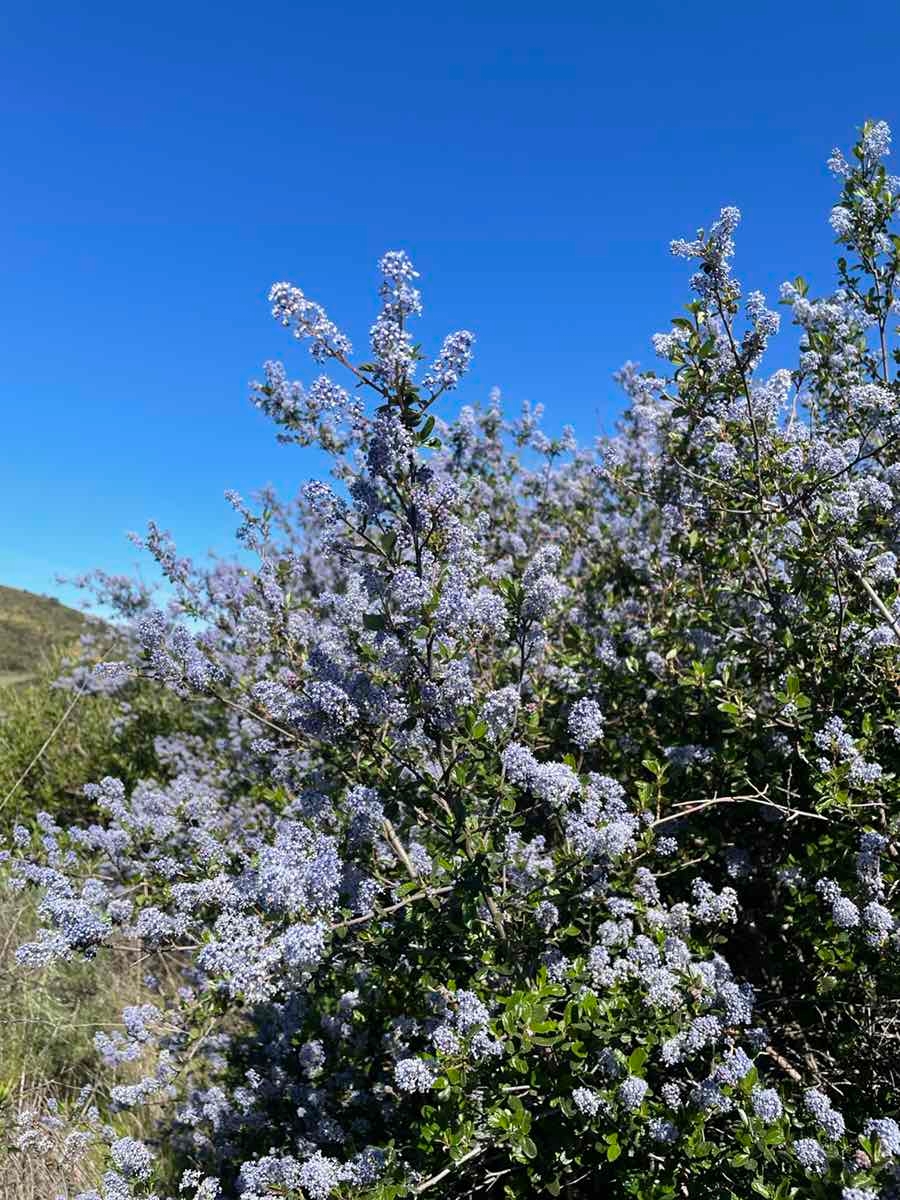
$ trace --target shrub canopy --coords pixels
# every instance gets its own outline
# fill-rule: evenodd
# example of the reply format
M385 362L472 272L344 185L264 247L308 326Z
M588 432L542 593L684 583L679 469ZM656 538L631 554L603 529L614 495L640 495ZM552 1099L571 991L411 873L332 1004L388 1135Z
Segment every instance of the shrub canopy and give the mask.
M900 241L893 231L900 180L887 174L888 127L866 123L849 161L835 151L838 291L815 300L801 277L783 286L781 307L797 334L796 365L769 370L764 357L781 318L731 274L737 209L671 249L693 263L692 301L655 344L658 370L621 369L627 406L617 434L588 448L541 432L539 408L507 421L496 397L441 420L434 405L458 384L473 350L470 332L451 333L428 368L410 329L421 308L416 272L404 252L386 253L369 360L362 363L324 310L287 282L271 289L274 316L331 373L302 386L271 362L253 396L287 443L321 446L333 459L333 483L313 482L289 505L266 493L254 507L233 495L245 557L198 567L153 525L145 539L174 595L164 612L122 581L98 580L128 616L132 650L102 676L125 699L134 675L151 676L182 699L191 732L166 738L157 779L91 783L85 823L64 826L50 813L16 829L11 880L40 891L45 930L18 953L24 970L64 957L155 951L180 964L185 987L123 1014L123 1028L97 1035L107 1063L141 1062L143 1074L53 1113L21 1116L18 1143L64 1159L91 1142L109 1145L103 1197L379 1198L430 1196L843 1197L894 1196L900 1155L896 1084L898 721L900 398L892 336ZM127 1114L140 1105L154 1112L154 1137L131 1137Z

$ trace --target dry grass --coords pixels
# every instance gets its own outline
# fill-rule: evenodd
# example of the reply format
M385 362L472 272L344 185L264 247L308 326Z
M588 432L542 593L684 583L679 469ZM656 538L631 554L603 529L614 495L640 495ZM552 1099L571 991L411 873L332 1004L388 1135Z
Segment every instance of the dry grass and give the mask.
M34 679L35 677L33 672L19 671L6 671L0 670L0 687L7 686L14 686L28 682Z
M150 963L129 953L100 955L94 962L63 964L41 971L23 969L15 963L15 948L30 937L36 925L35 907L29 897L8 892L0 879L0 1091L4 1098L0 1107L0 1195L3 1200L53 1200L60 1195L73 1195L97 1183L96 1163L89 1158L69 1174L58 1169L54 1147L38 1147L26 1153L4 1150L22 1115L30 1111L46 1112L48 1099L72 1106L85 1086L100 1096L111 1085L140 1077L142 1064L130 1064L114 1073L103 1066L92 1044L97 1029L121 1028L120 1015L126 1005L155 999L142 982ZM123 1120L123 1132L139 1134L139 1118L128 1114Z

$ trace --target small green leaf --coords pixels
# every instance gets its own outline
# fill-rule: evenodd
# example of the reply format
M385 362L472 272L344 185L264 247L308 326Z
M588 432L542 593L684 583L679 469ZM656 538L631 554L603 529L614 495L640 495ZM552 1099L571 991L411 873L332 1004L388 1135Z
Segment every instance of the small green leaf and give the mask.
M649 1056L646 1047L640 1046L633 1051L628 1060L629 1071L633 1074L637 1074L641 1069Z

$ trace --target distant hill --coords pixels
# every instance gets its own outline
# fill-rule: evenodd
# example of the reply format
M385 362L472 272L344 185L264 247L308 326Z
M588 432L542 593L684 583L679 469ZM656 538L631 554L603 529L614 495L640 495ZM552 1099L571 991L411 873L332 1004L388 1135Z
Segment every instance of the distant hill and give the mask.
M25 678L37 669L48 652L72 644L85 629L86 619L84 615L53 598L17 589L0 586L0 682Z

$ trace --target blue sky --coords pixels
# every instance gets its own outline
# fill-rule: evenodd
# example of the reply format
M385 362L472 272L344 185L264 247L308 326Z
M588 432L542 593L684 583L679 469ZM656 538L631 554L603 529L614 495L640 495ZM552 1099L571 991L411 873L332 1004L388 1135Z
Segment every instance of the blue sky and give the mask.
M314 453L277 446L268 422L247 403L247 386L267 357L282 357L295 377L312 378L310 359L270 318L265 297L271 281L288 278L324 304L362 350L375 307L375 262L385 248L406 248L419 268L426 307L420 335L430 350L450 328L469 327L479 336L474 369L456 399L475 401L497 384L514 410L525 398L545 404L551 429L570 421L584 439L610 427L621 404L610 375L627 357L651 364L650 338L686 300L687 265L668 258L668 240L708 222L724 203L742 207L737 274L773 294L780 280L803 271L820 290L830 286L831 236L826 217L835 192L823 161L869 115L898 125L897 56L900 10L884 9L875 22L847 3L655 4L471 2L453 4L114 4L6 6L0 50L0 139L6 178L0 234L4 430L0 438L0 582L65 595L53 576L92 567L126 570L138 557L124 535L154 517L186 552L227 551L236 521L222 494L270 483L286 494L321 469Z

